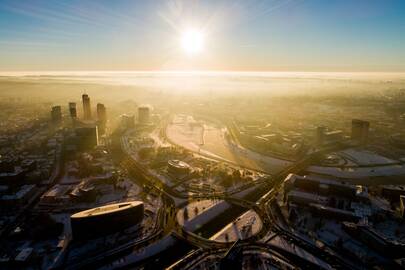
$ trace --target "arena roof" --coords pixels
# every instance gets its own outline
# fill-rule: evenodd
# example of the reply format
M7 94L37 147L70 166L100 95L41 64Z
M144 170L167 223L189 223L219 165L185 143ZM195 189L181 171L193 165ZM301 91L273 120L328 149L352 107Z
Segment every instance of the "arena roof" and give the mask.
M129 209L130 208L136 207L143 204L143 202L139 201L131 201L127 202L112 204L94 208L79 212L72 215L71 218L80 218L92 216L102 215L110 213L117 212Z

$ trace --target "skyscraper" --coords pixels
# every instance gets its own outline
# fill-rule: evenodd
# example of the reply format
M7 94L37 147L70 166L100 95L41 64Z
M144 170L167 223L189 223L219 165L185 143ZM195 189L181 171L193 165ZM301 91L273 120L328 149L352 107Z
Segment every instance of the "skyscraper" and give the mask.
M98 145L98 128L95 124L94 126L76 128L75 131L77 142L79 149L91 149Z
M135 123L135 116L133 115L127 115L125 114L120 116L121 121L121 125L123 129L132 128L134 127Z
M99 121L101 121L106 122L107 118L106 120L106 109L104 105L105 104L98 103L97 106L97 117Z
M139 124L147 124L150 120L150 110L149 106L140 106L138 109L138 120Z
M61 106L53 106L51 112L51 116L52 122L56 123L60 123L62 121L62 117Z
M98 130L101 135L105 133L106 124L107 120L106 109L104 105L105 104L98 103L97 106L97 115L98 121L97 121L99 129Z
M77 118L77 114L76 103L74 102L69 102L69 107L70 117L73 119Z
M363 144L367 143L368 138L369 130L370 123L367 121L365 121L357 119L353 119L352 122L352 126L351 139Z
M83 106L83 110L84 120L90 120L91 118L91 110L90 99L88 95L87 94L83 94L82 97Z

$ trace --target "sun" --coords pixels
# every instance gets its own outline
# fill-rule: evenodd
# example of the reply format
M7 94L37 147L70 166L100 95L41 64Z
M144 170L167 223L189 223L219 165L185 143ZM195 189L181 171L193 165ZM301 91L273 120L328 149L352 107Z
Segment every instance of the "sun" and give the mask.
M204 47L204 35L200 31L193 29L189 29L189 30L183 33L181 37L181 45L184 50L187 54L193 55L202 52L202 51Z

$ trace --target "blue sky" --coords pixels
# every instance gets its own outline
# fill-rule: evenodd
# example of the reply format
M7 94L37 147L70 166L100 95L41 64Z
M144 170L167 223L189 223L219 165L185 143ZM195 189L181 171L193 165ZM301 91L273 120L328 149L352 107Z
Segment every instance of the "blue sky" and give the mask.
M49 1L26 1L0 0L0 70L6 71L23 70L209 70L267 71L278 70L305 71L405 71L405 1L399 0L283 0L233 1L217 0L200 1L194 0L158 1ZM183 32L190 28L197 29L205 34L204 50L201 54L192 56L185 54L179 43Z

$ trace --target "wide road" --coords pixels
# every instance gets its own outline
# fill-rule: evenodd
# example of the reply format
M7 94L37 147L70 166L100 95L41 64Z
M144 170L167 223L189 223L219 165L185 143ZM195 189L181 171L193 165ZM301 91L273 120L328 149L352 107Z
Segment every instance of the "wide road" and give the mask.
M174 208L173 197L181 198L185 198L185 195L174 190L161 181L150 173L148 169L142 166L131 153L130 148L125 137L121 139L121 146L126 156L124 160L124 167L134 176L143 181L152 188L159 190L166 199L168 203L165 208L165 213L170 213L163 218L165 222L162 223L165 234L173 231L175 236L187 241L196 246L209 250L229 247L229 243L221 243L203 238L185 230L174 220ZM291 163L282 169L270 179L268 183L261 184L263 188L270 188L270 191L259 200L256 207L254 207L268 227L274 228L281 235L288 236L292 239L294 239L288 231L285 231L277 225L277 220L273 218L272 212L268 215L266 212L267 204L272 201L279 190L286 176L291 173L296 173L302 170L321 157L326 154L347 147L344 145L334 145L319 150L310 154L298 161ZM195 196L202 199L215 197L230 201L239 205L244 205L251 206L250 202L246 202L245 200L233 197L232 194L202 194ZM331 253L324 257L335 266L342 266L345 264L337 259ZM302 246L305 250L309 250L308 246L312 248L310 254L318 247L309 246L308 243L303 242ZM296 241L295 245L300 246L299 241Z

